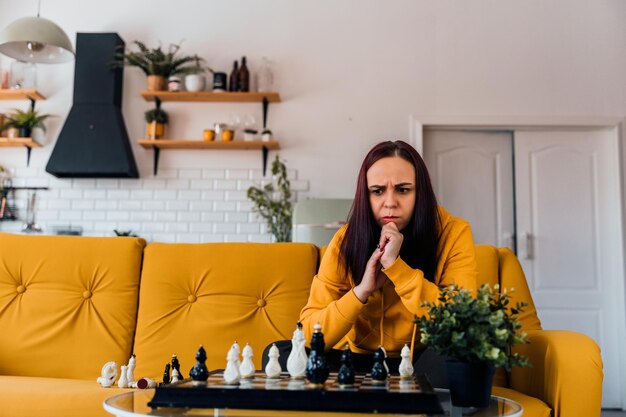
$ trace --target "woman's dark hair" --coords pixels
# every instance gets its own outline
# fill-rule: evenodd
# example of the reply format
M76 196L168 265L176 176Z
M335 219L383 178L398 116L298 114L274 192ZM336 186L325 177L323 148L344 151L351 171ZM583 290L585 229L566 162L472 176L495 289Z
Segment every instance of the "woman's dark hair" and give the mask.
M433 282L436 267L439 236L439 223L438 206L425 163L416 150L404 141L387 141L378 144L370 150L363 162L358 176L355 197L349 216L347 230L340 249L340 265L351 274L355 286L360 283L364 274L366 265L380 239L381 228L376 221L370 205L367 178L367 172L374 163L383 158L398 156L412 164L415 169L415 188L416 200L412 219L402 232L404 236L400 256L412 268L422 270L426 279Z

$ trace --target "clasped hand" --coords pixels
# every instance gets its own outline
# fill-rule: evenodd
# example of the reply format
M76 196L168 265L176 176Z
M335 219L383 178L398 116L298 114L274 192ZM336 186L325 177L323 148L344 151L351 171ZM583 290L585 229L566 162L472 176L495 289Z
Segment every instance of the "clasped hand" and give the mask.
M398 257L403 240L403 236L398 229L395 223L391 222L386 224L382 227L380 239L378 246L372 254L366 265L364 275L359 285L354 288L354 293L361 302L365 303L371 294L382 287L387 279L386 275L382 272L382 268L388 268Z

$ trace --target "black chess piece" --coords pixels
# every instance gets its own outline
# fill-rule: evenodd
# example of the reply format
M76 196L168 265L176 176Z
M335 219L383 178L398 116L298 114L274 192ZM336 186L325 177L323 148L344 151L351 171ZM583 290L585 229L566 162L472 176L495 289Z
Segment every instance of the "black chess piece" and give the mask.
M208 377L208 370L205 363L207 358L205 349L201 345L196 354L196 363L189 373L191 377L194 385L199 385L206 384Z
M171 380L170 377L170 363L166 363L165 368L163 375L163 384L169 384Z
M352 352L347 344L340 358L341 366L339 370L337 379L340 387L341 388L351 387L354 386L355 378L355 371L354 366L352 360Z
M385 383L388 376L387 370L384 364L385 358L385 353L382 347L379 347L374 354L374 363L371 372L372 383L376 385L380 385Z
M308 359L306 371L306 376L308 380L313 387L319 388L323 387L325 382L328 378L329 374L329 366L324 351L325 344L323 334L321 331L321 326L318 322L314 327L314 333L311 340L311 352Z
M181 380L185 378L180 370L180 364L176 355L177 354L173 354L172 356L171 363L171 370L176 369L178 372L180 381Z

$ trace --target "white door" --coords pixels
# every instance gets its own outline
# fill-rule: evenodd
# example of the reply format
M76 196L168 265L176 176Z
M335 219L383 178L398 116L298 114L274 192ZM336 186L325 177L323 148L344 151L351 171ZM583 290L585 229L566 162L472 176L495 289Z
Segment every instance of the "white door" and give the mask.
M454 215L466 219L471 225L475 242L514 249L513 167L512 146L513 134L509 131L476 131L428 130L424 132L423 153L439 203Z
M581 131L516 131L514 140L518 245L518 254L528 281L544 329L568 329L584 333L593 338L600 346L604 364L603 407L621 407L620 397L621 389L619 362L620 349L618 337L624 324L621 289L622 269L622 253L617 135L615 129Z

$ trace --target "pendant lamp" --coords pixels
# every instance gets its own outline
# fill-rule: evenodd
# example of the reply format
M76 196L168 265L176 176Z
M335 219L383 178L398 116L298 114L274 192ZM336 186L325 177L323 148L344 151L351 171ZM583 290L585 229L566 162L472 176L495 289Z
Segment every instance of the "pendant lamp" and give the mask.
M75 54L74 49L68 36L60 27L53 22L39 16L39 3L37 16L21 18L11 23L0 32L0 53L24 62L39 63L62 63L71 61Z

